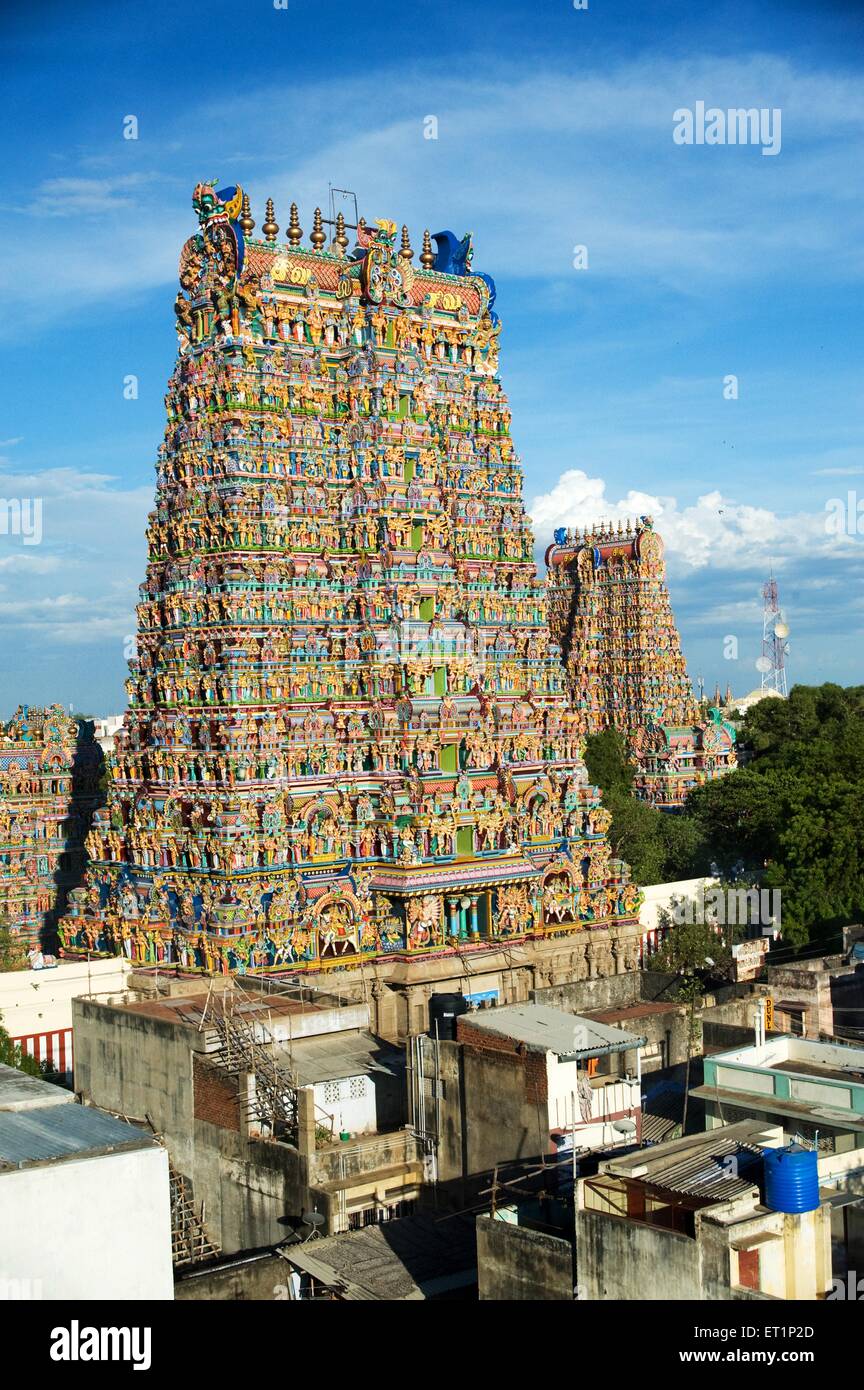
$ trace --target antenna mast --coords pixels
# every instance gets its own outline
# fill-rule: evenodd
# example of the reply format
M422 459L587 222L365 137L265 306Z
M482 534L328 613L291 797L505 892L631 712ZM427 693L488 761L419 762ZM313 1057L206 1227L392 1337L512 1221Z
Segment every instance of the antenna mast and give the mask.
M762 653L757 665L761 673L761 688L763 693L772 692L785 698L788 694L785 660L788 649L789 628L785 621L779 602L777 581L774 576L772 567L768 579L763 586L763 624Z

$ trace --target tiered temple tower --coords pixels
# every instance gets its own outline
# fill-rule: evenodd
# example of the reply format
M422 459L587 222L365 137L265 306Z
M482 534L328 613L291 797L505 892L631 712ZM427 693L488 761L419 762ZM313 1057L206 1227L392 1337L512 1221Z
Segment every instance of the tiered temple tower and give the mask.
M60 883L69 866L62 862L71 835L73 776L78 728L60 706L38 708L21 705L7 724L0 724L0 921L11 929L24 949L44 944L43 931L50 927L51 915L57 904Z
M168 423L162 448L125 725L116 742L108 800L87 840L92 866L64 924L66 947L125 951L134 959L225 971L323 969L454 957L462 975L467 952L586 932L572 977L635 967L639 894L624 864L609 857L608 817L581 761L579 721L568 705L559 649L550 637L510 429L510 410L497 374L499 331L493 281L471 270L471 238L425 234L418 268L405 227L359 222L353 252L341 216L329 248L318 209L308 248L292 205L287 243L278 243L272 203L258 241L243 190L198 185L193 198L201 229L183 248L176 308L180 350L166 400Z
M558 530L546 556L550 630L563 649L573 708L585 735L613 726L626 734L637 768L636 789L645 799L667 810L681 806L690 788L735 766L735 734L713 708L705 720L693 695L666 584L663 542L646 515L635 526L607 523L582 531Z

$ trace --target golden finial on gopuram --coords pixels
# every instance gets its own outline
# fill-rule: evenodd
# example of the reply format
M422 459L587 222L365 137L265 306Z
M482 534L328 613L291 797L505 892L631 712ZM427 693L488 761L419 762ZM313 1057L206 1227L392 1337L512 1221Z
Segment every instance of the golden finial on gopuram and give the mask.
M264 223L262 225L262 231L267 241L273 241L278 233L279 228L275 221L275 213L273 200L269 197L266 202L266 215Z
M403 224L401 234L401 245L399 253L399 257L404 261L409 262L413 259L414 253L410 243L409 233L407 226Z
M430 233L428 229L424 230L422 249L420 257L420 262L423 267L430 270L434 265L435 261L435 255L432 249Z
M290 209L289 225L287 234L289 242L293 248L299 245L303 235L299 220L299 216L296 203L292 203Z
M310 241L315 251L320 251L326 240L326 235L323 228L322 213L320 207L316 207L314 211L313 220L313 227L310 237Z
M336 218L336 230L333 242L333 251L342 258L345 254L349 243L345 228L345 220L343 212L338 212Z
M249 237L254 229L256 224L251 214L251 207L248 193L244 192L242 202L242 210L239 222L242 231L245 237Z

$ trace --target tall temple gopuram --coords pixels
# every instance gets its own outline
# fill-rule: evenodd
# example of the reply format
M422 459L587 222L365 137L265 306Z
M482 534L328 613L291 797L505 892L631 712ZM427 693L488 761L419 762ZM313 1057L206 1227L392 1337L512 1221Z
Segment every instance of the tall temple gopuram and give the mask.
M581 733L589 735L614 726L626 736L636 767L635 789L642 798L663 809L680 809L691 788L736 766L735 731L713 708L706 722L693 695L666 584L664 546L647 515L635 527L607 524L580 532L560 529L546 555L550 631L562 648L572 703Z
M199 185L193 198L201 229L183 247L176 309L179 352L166 400L168 426L159 454L156 505L148 526L149 562L139 602L137 651L127 683L129 707L112 761L108 799L88 838L91 867L63 925L67 949L123 950L134 960L225 972L305 971L310 981L338 968L341 988L369 962L376 998L402 991L398 1029L426 1027L432 988L525 999L530 987L637 968L639 893L625 864L610 857L606 814L582 764L578 716L569 709L559 649L549 635L543 582L537 576L506 397L497 374L499 332L492 279L472 270L472 238L425 234L417 266L406 227L359 221L353 251L341 215L329 245L319 209L306 246L295 205L282 243L270 202L259 240L243 190Z

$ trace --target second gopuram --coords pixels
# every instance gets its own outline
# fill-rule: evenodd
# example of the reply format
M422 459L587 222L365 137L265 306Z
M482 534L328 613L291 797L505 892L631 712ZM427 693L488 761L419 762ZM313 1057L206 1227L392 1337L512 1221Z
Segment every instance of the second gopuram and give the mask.
M663 543L649 515L632 525L600 523L583 531L560 528L546 554L550 631L562 648L572 706L581 732L588 736L615 727L625 736L635 768L634 790L641 797L664 811L681 810L691 789L737 766L734 726L722 719L719 707L702 710L694 696L667 587Z
M473 272L471 239L425 233L418 267L405 228L359 220L353 250L340 216L329 246L318 209L307 247L293 205L286 243L279 242L271 203L259 240L243 190L199 185L193 197L201 229L183 247L176 310L180 349L166 400L167 416L128 693L129 707L112 759L108 798L87 839L91 866L62 926L66 949L123 951L135 961L228 972L332 972L375 962L376 989L409 990L408 1006L382 1033L423 1028L424 994L449 987L514 1000L534 987L637 968L639 891L609 849L607 814L583 767L578 716L569 708L560 650L550 636L505 395L497 374L499 332L493 281Z

